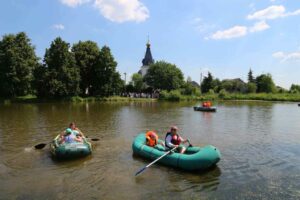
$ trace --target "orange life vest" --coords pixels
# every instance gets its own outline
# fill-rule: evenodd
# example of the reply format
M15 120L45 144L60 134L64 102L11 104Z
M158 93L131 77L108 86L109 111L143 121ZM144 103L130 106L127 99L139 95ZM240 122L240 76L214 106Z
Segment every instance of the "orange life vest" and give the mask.
M153 146L157 145L158 138L157 134L153 131L148 131L146 134L146 143L148 146L155 147Z

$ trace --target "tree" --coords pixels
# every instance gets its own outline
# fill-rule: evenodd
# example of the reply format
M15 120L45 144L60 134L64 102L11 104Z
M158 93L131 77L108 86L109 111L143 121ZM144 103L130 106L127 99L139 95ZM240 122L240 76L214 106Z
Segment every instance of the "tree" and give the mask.
M290 92L293 93L300 93L300 85L292 84L290 88Z
M232 93L236 92L240 92L242 93L246 92L247 88L246 84L240 79L238 78L234 79L226 79L221 82L221 88L225 89L228 92Z
M45 56L44 57L44 61L46 69L44 70L40 70L40 72L44 71L44 75L45 81L44 83L46 91L44 94L50 97L56 97L71 96L78 95L80 90L79 87L80 76L78 67L76 66L75 61L74 55L69 50L70 48L70 44L65 42L58 36L51 44L50 48L46 50ZM38 92L41 94L41 91Z
M151 65L150 66L144 78L145 82L151 87L155 89L156 89L169 90L167 91L178 89L183 85L184 81L183 74L179 68L178 69L176 65L168 63L164 61L158 61Z
M201 89L202 93L207 93L210 89L214 89L213 78L213 77L210 72L208 72L208 76L206 78L205 76L201 84Z
M112 55L109 47L105 46L101 49L99 57L99 62L97 65L95 69L95 78L93 81L93 85L95 94L102 96L109 96L120 92L124 86L124 81L121 80L121 76L120 75L116 70L117 63L114 59L113 55Z
M93 85L93 81L95 78L95 69L97 65L99 62L100 50L97 44L97 43L90 41L79 41L78 43L74 44L72 48L72 52L74 53L76 64L80 71L80 75L81 79L80 82L80 86L81 94L86 95L90 95L94 86Z
M142 75L138 73L134 73L132 76L132 85L133 85L136 92L141 92L141 91L144 87L143 79Z
M255 83L255 79L254 79L252 70L250 69L248 73L248 83Z
M256 93L257 89L257 87L255 83L249 82L247 84L247 93Z
M34 69L38 66L38 59L35 53L34 48L31 43L25 32L21 32L15 35L11 34L3 36L3 38L0 42L0 96L7 97L23 96L24 95L33 94L34 90L33 85L33 73Z
M263 92L268 93L274 93L276 90L276 88L271 75L269 74L263 74L261 75L256 78L257 88L257 92L259 93Z

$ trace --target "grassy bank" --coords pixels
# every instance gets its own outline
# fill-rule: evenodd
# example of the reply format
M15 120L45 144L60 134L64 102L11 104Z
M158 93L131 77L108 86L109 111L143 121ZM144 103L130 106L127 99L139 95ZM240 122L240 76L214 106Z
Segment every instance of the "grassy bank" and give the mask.
M242 94L236 93L232 94L228 93L224 94L205 94L197 96L189 96L181 95L179 91L173 91L169 92L165 92L160 96L160 100L173 101L194 101L215 100L252 100L273 101L283 101L296 102L300 102L300 94L284 93L278 93L274 94L266 93L258 93Z
M214 101L221 100L251 100L274 101L283 101L296 102L300 102L300 94L282 93L273 94L261 93L255 94L257 93L249 94L228 94L230 93L224 94L207 94L196 96L191 95L189 96L185 95L181 95L179 91L172 91L170 92L166 92L162 93L159 99L161 101L201 101L210 100ZM77 96L73 97L69 97L50 99L42 99L35 97L37 96L29 95L27 96L18 97L11 99L0 99L0 103L8 104L11 103L33 103L56 102L102 102L150 102L157 101L157 99L143 98L135 98L115 96L107 97L81 97Z
M46 98L48 99L40 98L35 97L37 96L31 95L27 95L29 96L24 96L8 99L6 99L0 98L0 103L8 104L11 103L36 103L55 102L95 102L99 101L108 102L142 102L157 101L157 99L143 98L138 98L122 97L118 96L104 97L84 97L76 96L72 97L56 98Z

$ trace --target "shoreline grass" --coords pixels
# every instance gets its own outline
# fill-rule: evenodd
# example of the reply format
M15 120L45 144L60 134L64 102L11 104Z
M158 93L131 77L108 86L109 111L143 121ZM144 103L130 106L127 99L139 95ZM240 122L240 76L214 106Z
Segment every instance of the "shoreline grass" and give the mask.
M0 98L0 104L21 103L37 103L60 102L72 102L76 103L85 102L144 102L167 101L175 102L186 101L204 101L208 100L215 101L270 101L295 102L300 102L300 94L284 93L279 93L273 94L263 93L241 94L236 93L234 94L207 94L196 96L190 96L182 95L176 91L172 91L164 94L158 99L144 98L136 98L116 96L106 97L82 97L78 96L59 98L46 98L48 99L38 98L33 95L24 96L8 99Z

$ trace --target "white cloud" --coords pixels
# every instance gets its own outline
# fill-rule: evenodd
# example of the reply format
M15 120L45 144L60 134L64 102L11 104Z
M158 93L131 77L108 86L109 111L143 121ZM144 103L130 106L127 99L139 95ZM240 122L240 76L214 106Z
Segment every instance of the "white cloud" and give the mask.
M94 6L98 9L103 16L111 21L120 23L128 21L132 21L141 22L146 20L149 16L149 12L146 6L145 6L138 0L95 0Z
M231 28L226 30L218 31L209 37L208 39L220 40L223 39L228 39L240 37L247 35L247 29L249 29L245 26L235 26Z
M193 19L192 18L191 23L198 32L203 33L213 29L216 27L214 24L209 24L204 22L204 20L198 17Z
M300 15L300 9L297 10L293 12L286 12L286 10L284 6L280 5L274 5L262 10L260 10L254 13L247 16L247 19L252 20L269 20L273 19L286 17L291 16Z
M300 51L293 52L289 53L285 53L281 51L277 52L276 52L272 54L273 57L281 60L282 62L290 60L300 60Z
M273 19L284 16L285 11L285 7L281 5L279 6L274 5L262 10L258 11L251 15L248 15L247 18L251 20L253 19L264 20L269 19Z
M65 29L64 25L60 24L54 24L52 27L55 29L60 30L64 30Z
M61 2L62 3L66 5L71 7L75 7L85 3L87 3L91 0L60 0Z
M255 25L249 28L249 32L256 32L263 31L270 28L270 26L264 21L260 21L262 22L258 22L254 24Z

